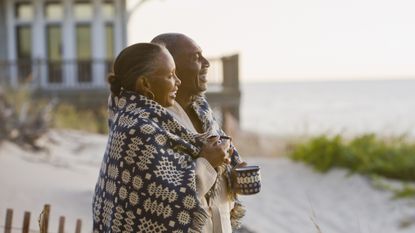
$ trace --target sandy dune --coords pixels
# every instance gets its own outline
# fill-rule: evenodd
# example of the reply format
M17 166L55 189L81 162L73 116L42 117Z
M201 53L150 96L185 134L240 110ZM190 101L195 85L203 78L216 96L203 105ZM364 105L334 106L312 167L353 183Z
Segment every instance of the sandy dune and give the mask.
M245 220L246 225L257 232L306 233L319 232L313 223L316 223L320 228L322 233L386 233L415 232L415 200L392 200L389 192L377 190L373 188L368 180L358 175L349 176L344 170L335 170L325 174L316 173L304 165L283 158L279 159L263 159L247 160L261 166L263 189L261 193L255 196L249 196L241 198L249 208ZM400 229L400 223L412 220L413 225Z

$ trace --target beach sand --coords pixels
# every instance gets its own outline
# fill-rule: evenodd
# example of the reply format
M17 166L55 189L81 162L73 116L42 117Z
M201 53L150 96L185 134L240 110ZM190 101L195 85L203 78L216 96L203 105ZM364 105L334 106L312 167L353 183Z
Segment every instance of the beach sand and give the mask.
M306 233L318 233L316 223L323 233L382 233L415 232L415 200L392 200L389 192L374 189L370 184L369 180L359 175L350 175L344 170L336 169L324 174L317 173L302 163L297 163L285 158L272 159L266 158L259 158L251 159L246 160L252 164L258 164L261 168L261 172L263 189L258 195L241 197L242 201L247 205L248 209L245 219L246 225L257 232ZM400 224L406 222L413 222L406 228L400 228Z
M261 193L253 196L242 196L241 200L247 205L247 214L242 223L252 231L260 233L274 232L289 233L318 233L315 223L320 227L322 233L404 233L415 232L415 207L414 200L391 200L391 193L374 189L368 180L358 175L348 176L345 170L334 170L325 174L318 174L305 165L293 162L285 157L268 158L257 156L244 156L250 164L260 165L263 184ZM48 135L47 145L48 151L36 153L25 151L11 143L5 142L0 146L0 222L4 223L6 208L14 208L13 226L21 227L24 210L32 211L31 228L37 229L37 217L45 203L52 204L50 230L56 233L59 215L67 216L66 231L73 233L77 217L83 220L83 232L90 232L92 219L91 200L107 138L106 136L66 130L52 130ZM401 222L408 222L407 228L400 228Z

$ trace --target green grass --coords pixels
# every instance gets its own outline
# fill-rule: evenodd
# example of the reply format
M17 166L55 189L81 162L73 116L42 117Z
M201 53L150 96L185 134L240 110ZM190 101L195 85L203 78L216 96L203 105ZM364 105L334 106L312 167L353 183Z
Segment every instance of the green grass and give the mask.
M346 141L341 135L331 136L323 135L311 138L305 142L294 144L293 148L290 154L291 158L297 161L302 161L313 166L317 171L325 172L334 167L348 168L352 172L371 176L373 175L408 182L415 181L415 143L410 141L404 136L385 139L377 137L375 134L365 134ZM415 196L415 189L411 185L406 185L401 189L397 190L393 190L398 197Z

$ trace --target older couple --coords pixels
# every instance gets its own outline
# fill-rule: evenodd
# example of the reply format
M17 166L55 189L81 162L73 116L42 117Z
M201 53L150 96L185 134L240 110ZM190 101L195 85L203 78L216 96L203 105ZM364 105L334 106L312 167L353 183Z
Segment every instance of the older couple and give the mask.
M95 190L93 204L94 232L201 232L205 233L218 232L232 232L232 228L237 228L244 211L236 199L236 195L232 190L231 169L243 165L236 150L224 134L215 120L203 93L207 88L206 74L210 63L203 57L200 47L188 37L182 34L169 33L157 36L149 43L137 43L122 50L114 62L113 73L108 77L111 93L109 100L109 138Z

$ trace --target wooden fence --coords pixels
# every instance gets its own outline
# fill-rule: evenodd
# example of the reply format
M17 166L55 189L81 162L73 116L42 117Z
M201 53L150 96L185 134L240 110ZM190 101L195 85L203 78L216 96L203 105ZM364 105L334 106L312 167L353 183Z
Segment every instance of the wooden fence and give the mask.
M20 232L25 233L33 232L48 233L65 233L65 217L63 216L60 217L57 231L48 231L49 226L50 212L51 207L49 204L45 204L43 209L38 218L39 229L34 230L30 229L31 212L25 211L24 216L23 220L22 227L14 227L12 222L13 220L13 209L6 209L6 216L4 228L4 233ZM75 233L81 233L82 221L77 218L75 230Z

